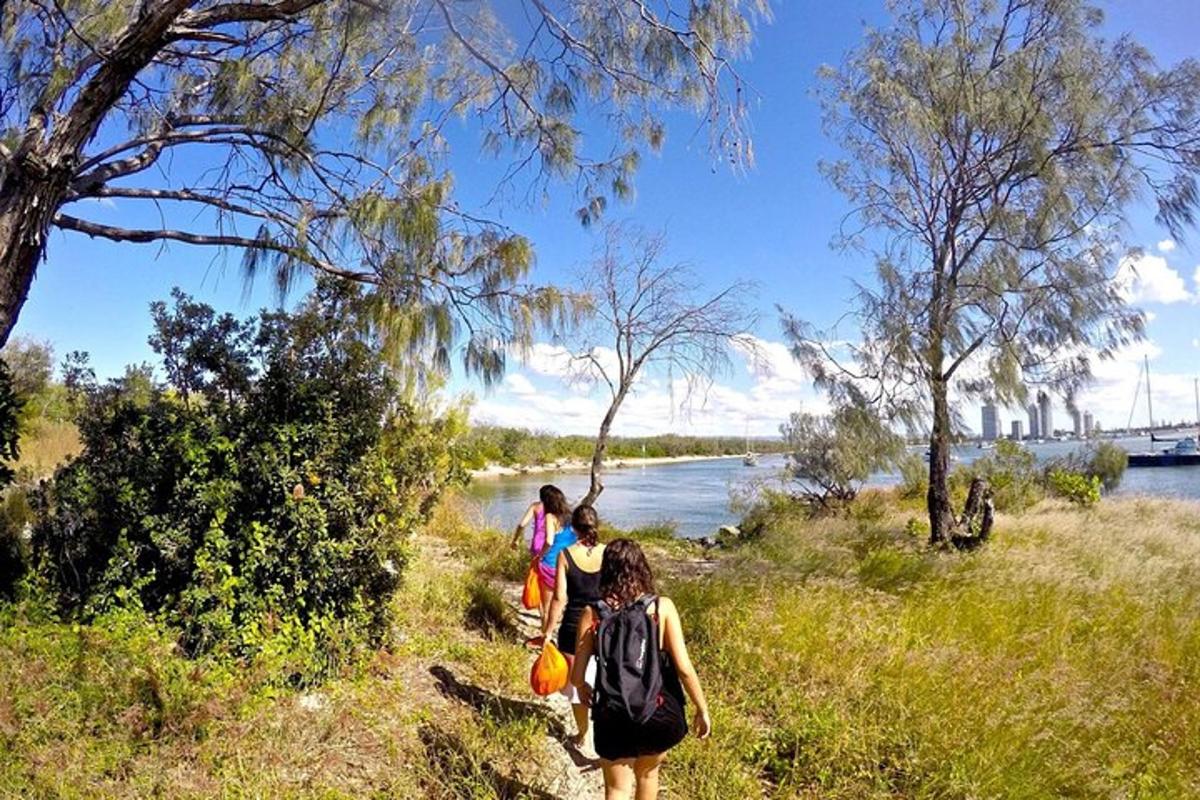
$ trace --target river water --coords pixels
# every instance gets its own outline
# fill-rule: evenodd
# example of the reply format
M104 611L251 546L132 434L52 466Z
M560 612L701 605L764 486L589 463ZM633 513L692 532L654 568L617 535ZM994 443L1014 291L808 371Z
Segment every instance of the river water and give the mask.
M605 490L596 505L603 518L625 529L660 522L673 523L680 536L697 537L714 534L720 526L737 522L738 515L731 507L731 499L752 489L756 482L771 481L780 475L785 462L782 456L762 456L757 467L746 467L738 457L648 466L611 469L605 473ZM588 477L585 472L536 474L475 480L467 489L468 496L478 504L487 525L511 531L543 483L556 483L573 502L587 491ZM1116 495L1153 495L1200 500L1200 466L1186 467L1128 469ZM1068 454L1080 445L1072 442L1051 442L1028 445L1040 461ZM968 463L990 452L972 446L955 449L958 463ZM1143 452L1152 449L1147 438L1116 440L1129 452ZM872 477L868 485L885 486L897 484L898 475L884 473Z

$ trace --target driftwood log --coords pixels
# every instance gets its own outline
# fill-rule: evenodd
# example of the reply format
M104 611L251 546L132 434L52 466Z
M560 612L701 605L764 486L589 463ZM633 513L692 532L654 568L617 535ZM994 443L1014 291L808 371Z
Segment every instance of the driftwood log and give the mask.
M994 506L990 484L982 478L976 477L971 482L962 514L955 519L955 528L949 541L956 549L963 550L974 549L986 542L990 535L994 519Z

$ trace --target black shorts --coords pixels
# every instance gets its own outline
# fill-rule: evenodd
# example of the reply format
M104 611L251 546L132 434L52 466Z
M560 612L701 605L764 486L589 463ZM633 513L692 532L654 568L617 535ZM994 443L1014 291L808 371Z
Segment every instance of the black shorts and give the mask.
M671 691L664 691L659 694L658 706L651 718L644 724L640 724L623 716L607 715L598 709L594 713L594 744L597 754L603 759L612 761L664 753L682 741L688 731L683 700Z

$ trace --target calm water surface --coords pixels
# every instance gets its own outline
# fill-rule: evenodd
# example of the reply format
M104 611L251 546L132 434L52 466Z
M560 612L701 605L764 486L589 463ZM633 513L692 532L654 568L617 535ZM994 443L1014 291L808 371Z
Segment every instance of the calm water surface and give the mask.
M770 481L780 474L785 461L782 456L763 456L756 467L745 467L738 457L652 466L612 469L605 474L606 489L596 504L603 517L617 526L626 528L661 522L672 522L681 536L696 537L714 534L721 525L736 523L738 516L730 507L731 497L742 494L756 482ZM474 480L467 493L479 505L488 524L510 531L544 482L556 483L573 502L586 493L589 478L585 472L567 472ZM1200 500L1200 466L1165 468L1130 468L1115 495L1153 495ZM1051 442L1029 446L1041 461L1067 454L1079 446L1071 442ZM968 463L991 452L973 446L956 449L959 463ZM1129 452L1143 452L1151 449L1148 439L1117 440ZM899 482L896 474L873 475L869 485L886 486Z

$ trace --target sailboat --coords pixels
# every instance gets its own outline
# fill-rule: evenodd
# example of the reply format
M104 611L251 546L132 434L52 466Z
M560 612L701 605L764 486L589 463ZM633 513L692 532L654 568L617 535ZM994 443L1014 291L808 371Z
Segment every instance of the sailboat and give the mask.
M1152 442L1174 442L1173 447L1162 449L1158 452L1129 454L1128 463L1130 467L1154 467L1200 465L1200 450L1197 446L1197 440L1195 436L1172 437L1159 437L1154 434L1154 423L1150 385L1150 374L1148 356L1144 362L1148 414L1150 427L1150 437ZM1194 386L1198 425L1200 425L1200 379L1195 379ZM1135 409L1137 399L1135 391ZM1140 390L1141 380L1137 386ZM1131 409L1131 423L1133 412Z
M750 442L748 434L748 424L747 422L745 441L745 454L742 459L744 466L750 467L757 466L758 462L758 455L751 450L750 446Z

